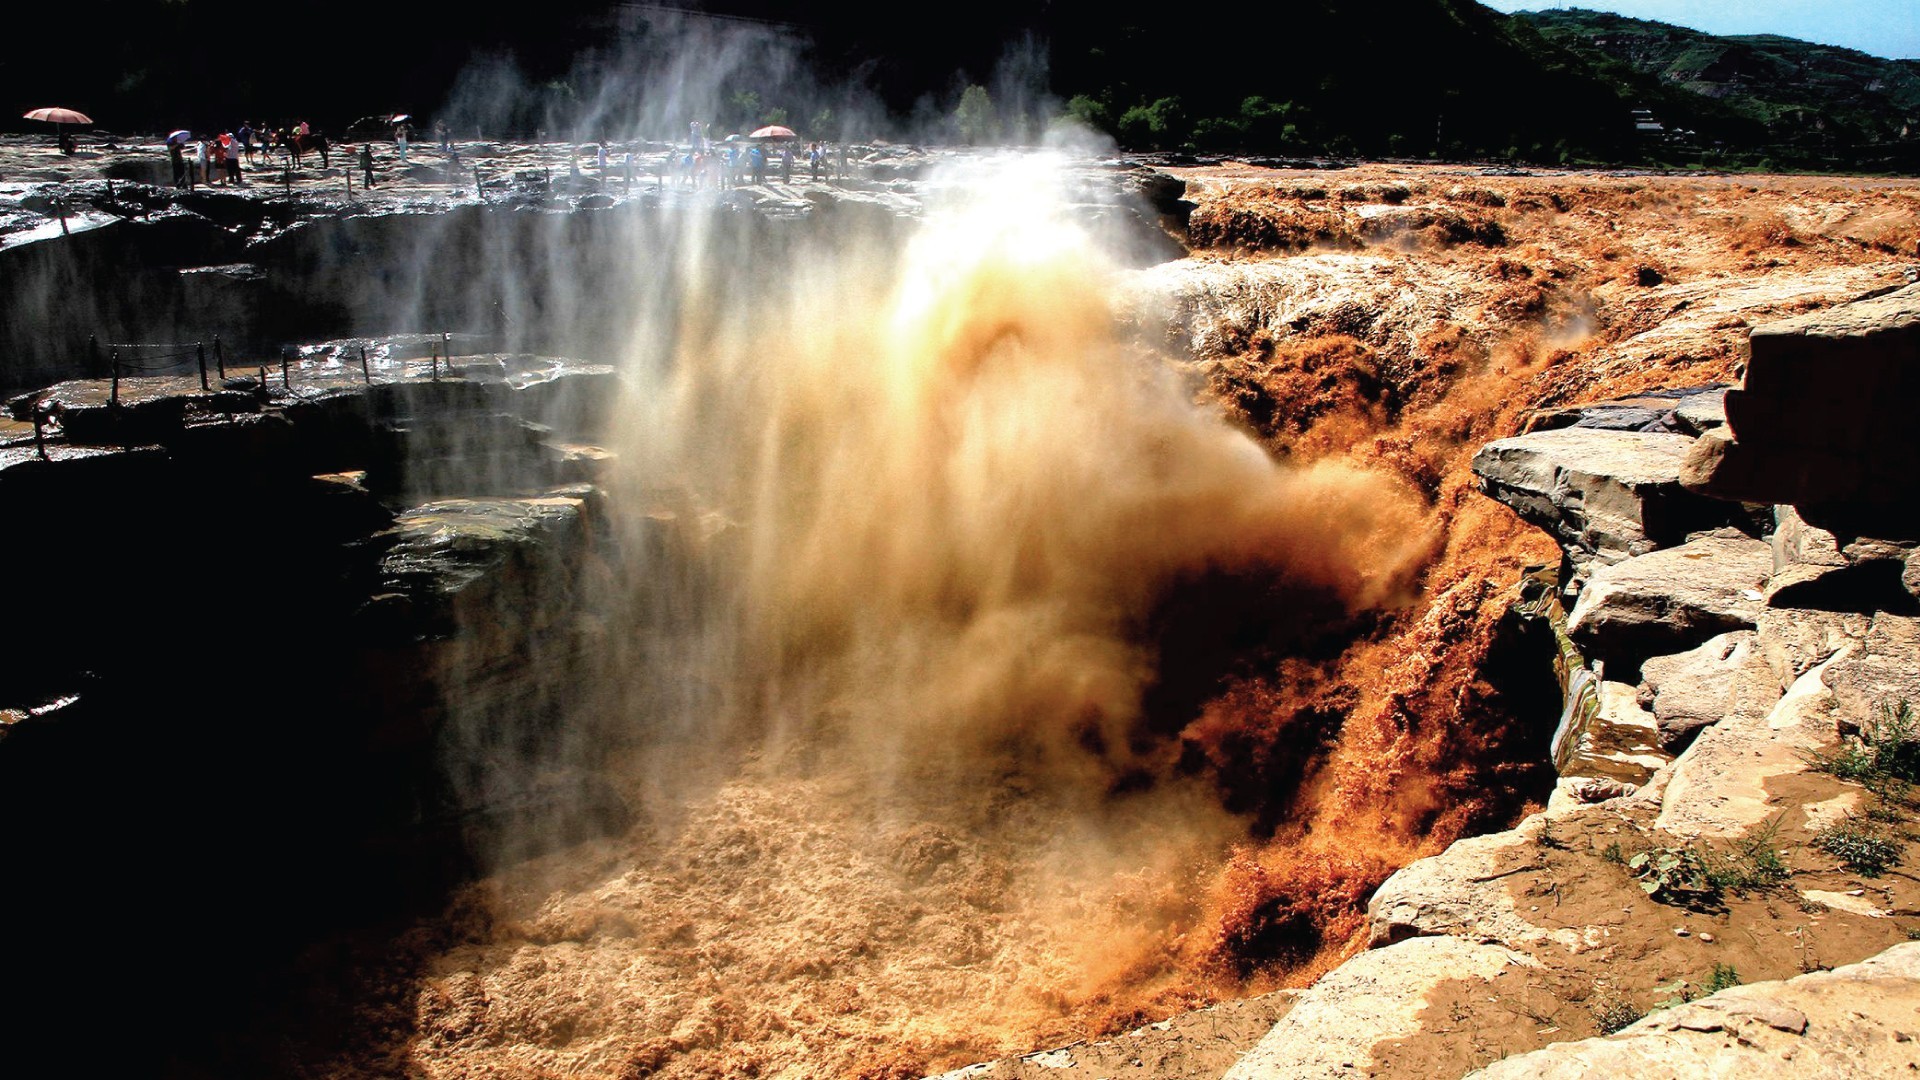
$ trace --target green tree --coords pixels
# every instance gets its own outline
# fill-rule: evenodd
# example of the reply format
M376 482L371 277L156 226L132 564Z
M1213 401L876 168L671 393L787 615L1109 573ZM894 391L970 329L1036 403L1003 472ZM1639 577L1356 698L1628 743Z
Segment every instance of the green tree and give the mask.
M1165 97L1148 104L1135 105L1122 114L1117 125L1117 134L1122 144L1132 148L1165 149L1179 145L1187 135L1186 115L1178 97Z
M988 91L977 84L968 86L963 92L954 115L954 120L962 140L969 145L991 142L997 138L999 126L994 106Z
M1275 103L1257 94L1243 99L1240 109L1241 125L1249 147L1264 150L1280 149L1289 140L1287 132L1297 118L1297 111L1292 102Z
M1090 96L1082 94L1073 96L1067 103L1065 110L1067 116L1088 127L1111 134L1115 129L1112 110L1105 102Z

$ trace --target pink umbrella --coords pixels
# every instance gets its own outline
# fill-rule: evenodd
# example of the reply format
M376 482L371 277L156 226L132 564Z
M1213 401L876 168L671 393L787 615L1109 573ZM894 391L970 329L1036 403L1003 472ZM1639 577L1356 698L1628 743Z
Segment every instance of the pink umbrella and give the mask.
M63 124L93 124L93 119L77 111L64 108L50 107L31 110L22 116L26 119Z
M748 136L750 139L763 140L796 139L797 135L793 130L787 127L778 125L769 125L755 130Z
M56 107L48 107L29 111L22 116L26 119L54 123L56 127L56 139L64 153L73 153L73 145L68 143L61 128L67 124L93 124L92 118L74 110Z

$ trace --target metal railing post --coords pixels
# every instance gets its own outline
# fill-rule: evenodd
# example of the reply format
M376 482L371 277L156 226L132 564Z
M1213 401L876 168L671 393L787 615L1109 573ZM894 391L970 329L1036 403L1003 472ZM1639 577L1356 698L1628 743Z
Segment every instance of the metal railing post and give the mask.
M283 388L290 391L290 371L289 350L283 348L283 352L281 361L281 365L283 380Z
M197 360L200 380L203 391L210 391L210 386L208 378L206 359L206 352L204 342L196 342Z
M363 383L370 385L370 374L368 366L367 353L366 347L362 346L359 351L360 355L360 365L362 369L363 377Z
M224 385L226 378L223 349L220 338L217 334L214 340L214 351L218 376Z
M110 356L112 385L111 383L110 405L115 406L119 405L120 368L118 346L111 348Z

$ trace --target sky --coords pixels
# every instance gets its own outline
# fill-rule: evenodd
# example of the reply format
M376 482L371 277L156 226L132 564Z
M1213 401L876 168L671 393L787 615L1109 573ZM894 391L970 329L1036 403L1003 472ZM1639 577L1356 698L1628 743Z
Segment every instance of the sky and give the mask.
M1841 46L1888 58L1920 58L1920 0L1480 0L1488 6L1503 12L1580 7L1688 27L1717 35L1776 34L1824 44Z

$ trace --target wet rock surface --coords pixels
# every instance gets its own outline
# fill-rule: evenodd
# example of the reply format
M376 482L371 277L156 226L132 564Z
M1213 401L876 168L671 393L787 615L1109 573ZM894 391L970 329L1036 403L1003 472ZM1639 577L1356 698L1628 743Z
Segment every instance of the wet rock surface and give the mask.
M192 370L192 352L220 340L231 367L274 366L287 349L325 336L428 332L479 335L491 349L554 351L591 358L616 356L629 329L616 311L577 303L573 289L590 280L610 295L635 295L649 287L656 266L630 257L636 248L658 256L673 248L686 218L711 215L743 245L764 250L795 230L847 221L904 222L919 214L939 168L977 155L909 147L851 147L846 171L728 187L680 174L672 148L648 143L613 152L606 172L578 168L577 148L565 144L457 143L451 152L416 146L414 164L401 170L381 145L373 188L363 188L361 170L342 155L292 168L282 159L249 174L246 186L201 186L191 192L161 185L166 154L158 144L131 143L82 158L42 161L38 143L0 136L0 174L20 176L28 160L43 163L30 179L0 184L0 277L10 284L0 308L0 392L74 376L106 376L116 357L127 373ZM1123 163L1087 161L1077 179L1087 221L1129 236L1127 250L1148 263L1183 253L1169 232L1183 221L1154 172ZM558 245L568 252L569 265L534 271L527 260ZM1122 193L1161 192L1158 212Z

